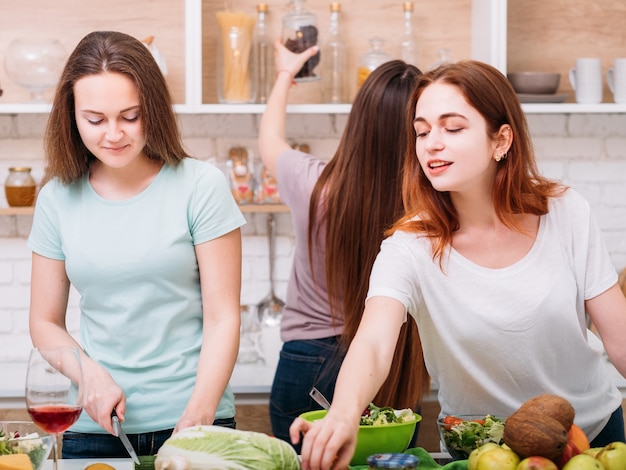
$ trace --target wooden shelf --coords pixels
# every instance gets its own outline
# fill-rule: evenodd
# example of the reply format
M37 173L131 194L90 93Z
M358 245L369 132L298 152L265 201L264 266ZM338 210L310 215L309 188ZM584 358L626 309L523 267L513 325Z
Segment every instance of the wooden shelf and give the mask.
M289 212L289 208L283 204L251 204L247 205L239 205L240 208L243 213L284 213ZM34 209L33 207L0 207L0 216L13 215L33 215Z
M34 211L34 207L30 206L31 207L0 207L0 216L3 215L32 215Z
M281 204L249 204L245 205L240 205L240 210L244 213L285 213L290 211L287 205Z

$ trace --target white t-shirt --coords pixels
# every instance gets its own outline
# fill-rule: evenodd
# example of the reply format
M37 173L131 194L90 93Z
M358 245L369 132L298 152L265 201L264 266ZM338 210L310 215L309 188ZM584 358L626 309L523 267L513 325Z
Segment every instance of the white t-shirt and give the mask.
M126 394L127 401L124 428L127 433L141 433L174 427L183 412L195 382L203 325L199 274L194 246L221 236L243 225L245 220L231 194L225 175L211 164L186 157L176 168L165 164L147 189L127 200L105 200L94 191L86 176L69 185L63 185L54 179L45 185L38 196L32 229L28 242L31 249L42 256L65 261L68 277L80 295L80 342L86 353L107 369ZM228 387L219 405L216 418L234 417L234 396ZM84 413L72 430L82 432L105 432Z
M433 262L430 241L413 233L397 232L383 242L372 272L368 297L384 296L399 300L417 321L424 350L426 365L434 383L439 385L438 397L442 416L457 414L489 414L508 416L530 397L544 393L553 393L568 399L577 411L575 421L592 440L603 428L610 416L621 404L621 395L607 373L600 342L586 327L583 301L601 294L617 282L617 273L612 265L600 231L591 215L588 203L570 188L562 197L551 199L548 215L541 217L536 241L528 254L517 263L503 269L490 269L475 264L452 249L447 258L444 254L443 273L438 262Z

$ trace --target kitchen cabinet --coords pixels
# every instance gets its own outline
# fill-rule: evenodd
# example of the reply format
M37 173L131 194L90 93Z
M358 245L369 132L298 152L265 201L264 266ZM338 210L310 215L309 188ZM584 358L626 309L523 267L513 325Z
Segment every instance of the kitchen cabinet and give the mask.
M566 75L576 56L601 56L605 71L617 56L624 55L626 8L621 0L609 0L592 5L586 0L514 0L415 0L414 20L419 46L420 67L424 69L436 60L436 49L443 47L451 49L453 60L472 58L487 62L502 70L555 70L562 74L560 91L572 92ZM30 0L12 5L10 12L0 16L0 56L4 57L7 45L16 37L40 34L59 37L69 52L83 35L95 29L118 29L142 39L151 36L167 62L169 83L177 112L197 114L215 113L234 114L261 114L265 105L218 104L215 89L215 51L219 32L215 12L224 8L223 0L145 0L138 2L114 0L101 4L86 3L79 0L65 0L51 3L44 0ZM369 49L369 38L376 36L383 38L387 52L396 54L397 31L402 21L402 2L398 0L342 0L342 28L348 49L351 96L356 93L356 71L359 57ZM298 85L290 95L289 113L348 114L350 104L330 105L320 103L320 81ZM28 91L11 82L2 68L0 80L5 92L0 101L0 114L48 112L50 104L28 103ZM599 105L559 104L524 104L524 109L531 113L626 113L626 105L614 105L609 92L605 92L604 103ZM282 17L291 10L287 1L270 2L268 27L275 37L280 35ZM329 21L328 1L310 0L304 6L317 16L321 40L325 36ZM231 1L232 8L254 15L257 0Z

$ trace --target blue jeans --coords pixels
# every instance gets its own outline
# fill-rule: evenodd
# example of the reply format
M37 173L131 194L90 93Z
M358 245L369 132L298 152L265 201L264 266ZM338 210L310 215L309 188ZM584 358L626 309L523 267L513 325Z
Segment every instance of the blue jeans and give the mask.
M80 433L68 431L63 434L62 453L62 459L119 458L129 458L128 453L119 438L110 434ZM168 429L152 432L127 435L138 456L155 455L164 442L171 436L173 429ZM215 420L213 424L235 429L236 425L234 418Z
M338 337L322 338L323 339L290 341L283 344L273 382L270 397L270 404L269 408L271 425L274 436L290 443L289 428L295 418L307 411L322 409L308 394L314 385L328 400L332 401L336 379L343 357L339 352ZM300 445L293 446L299 454Z
M608 444L616 441L625 442L625 433L622 407L620 405L612 414L609 420L598 436L590 443L591 447L603 447Z

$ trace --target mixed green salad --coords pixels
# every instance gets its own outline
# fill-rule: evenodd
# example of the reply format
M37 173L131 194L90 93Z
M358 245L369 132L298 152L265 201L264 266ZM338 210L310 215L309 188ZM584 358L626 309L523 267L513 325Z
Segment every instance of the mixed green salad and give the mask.
M34 433L22 436L17 432L11 432L7 433L0 428L0 455L15 454L27 454L32 464L35 469L39 468L43 460L47 458L50 448L38 434Z
M401 423L415 421L416 419L414 412L410 409L395 410L390 407L378 407L371 402L367 409L363 413L360 420L360 425L382 425L392 423Z
M501 444L504 430L504 420L495 417L491 415L486 415L484 419L466 420L452 416L446 416L443 421L442 435L449 453L454 456L469 456L472 450L488 442L493 442L499 445Z

